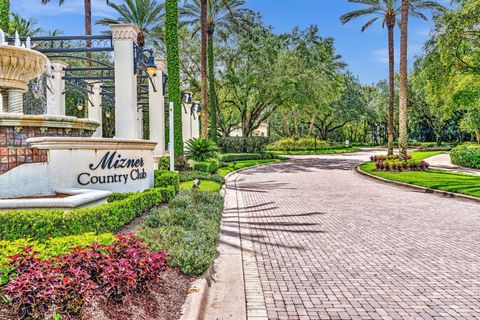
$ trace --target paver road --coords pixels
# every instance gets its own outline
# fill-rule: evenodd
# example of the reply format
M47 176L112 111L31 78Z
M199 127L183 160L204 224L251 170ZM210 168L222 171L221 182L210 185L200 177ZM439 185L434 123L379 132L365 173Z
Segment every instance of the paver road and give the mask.
M250 319L265 318L265 310L269 319L480 319L480 204L413 191L367 179L352 172L355 165L367 159L370 154L364 152L346 155L297 157L293 162L248 170L233 176L227 183L227 197L235 197L238 201L226 208L226 213L239 212L242 238L251 248L242 247L244 258L243 266L246 286L247 311ZM253 253L251 261L245 260L247 251ZM223 224L235 223L228 220Z

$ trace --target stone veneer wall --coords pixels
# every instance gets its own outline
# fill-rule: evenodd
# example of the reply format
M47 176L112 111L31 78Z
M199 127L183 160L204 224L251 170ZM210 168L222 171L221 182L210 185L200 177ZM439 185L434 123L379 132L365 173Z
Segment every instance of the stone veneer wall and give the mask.
M53 136L80 137L91 137L92 133L93 132L80 129L33 127L0 127L0 175L20 165L27 163L36 163L47 162L47 151L29 147L27 140L28 138Z

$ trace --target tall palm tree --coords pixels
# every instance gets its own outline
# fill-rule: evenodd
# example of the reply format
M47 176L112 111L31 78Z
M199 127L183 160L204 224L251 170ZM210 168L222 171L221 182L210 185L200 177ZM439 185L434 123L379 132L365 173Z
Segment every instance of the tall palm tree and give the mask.
M227 35L233 29L241 27L248 27L253 11L245 7L246 0L207 0L206 24L207 38L208 74L209 88L208 107L210 131L210 137L216 141L218 132L217 127L217 106L214 73L215 75L214 58L214 36L216 32L223 36ZM182 7L180 13L185 18L182 22L183 25L192 25L194 34L202 29L202 0L193 0Z
M408 139L408 118L407 114L408 108L408 63L407 59L408 51L408 22L409 0L402 0L401 11L401 33L400 56L399 93L399 140L400 154L407 155Z
M164 3L158 4L156 0L125 0L125 3L119 5L114 3L109 3L109 6L115 10L119 15L119 17L115 19L109 18L105 18L98 21L95 23L100 25L123 24L134 24L140 31L138 38L138 43L143 46L145 39L154 43L159 44L159 36L162 32L163 24L163 15Z
M380 19L382 22L382 26L387 27L388 35L389 69L389 91L388 114L388 154L393 154L394 134L394 103L395 99L394 80L395 65L394 56L395 49L394 44L394 31L397 21L397 17L402 8L402 0L347 0L352 3L361 4L366 6L365 8L353 11L344 15L340 19L343 25L355 19L367 16L371 18L361 27L362 33ZM407 13L405 16L409 15L424 20L429 19L421 11L427 9L431 9L439 11L443 11L444 7L435 1L425 0L411 0L405 9Z

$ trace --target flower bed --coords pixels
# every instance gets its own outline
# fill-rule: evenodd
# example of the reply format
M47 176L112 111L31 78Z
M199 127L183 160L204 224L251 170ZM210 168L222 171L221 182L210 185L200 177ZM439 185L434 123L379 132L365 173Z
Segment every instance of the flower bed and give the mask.
M76 248L70 253L57 256L50 259L40 259L37 253L32 252L30 248L26 248L23 253L13 256L6 266L6 276L10 279L8 283L2 287L2 294L9 302L19 319L27 318L32 319L68 319L74 317L80 317L85 306L92 298L101 296L108 300L123 301L126 297L145 291L152 285L158 283L164 271L168 269L167 262L167 254L163 252L150 252L147 246L134 236L128 234L118 236L116 241L109 245L94 244L90 246Z
M371 156L371 161L375 163L376 171L392 171L396 172L409 171L424 171L429 168L429 164L423 160L419 161L414 159L409 155L379 155L377 156Z

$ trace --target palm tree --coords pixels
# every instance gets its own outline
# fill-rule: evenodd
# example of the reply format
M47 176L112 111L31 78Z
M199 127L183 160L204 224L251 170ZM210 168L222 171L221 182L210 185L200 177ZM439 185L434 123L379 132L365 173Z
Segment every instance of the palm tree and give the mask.
M139 45L143 45L146 38L158 45L159 36L162 32L163 24L163 14L164 4L157 4L157 0L126 0L125 3L118 5L114 3L107 4L119 14L119 18L115 19L107 18L101 19L95 23L100 25L123 24L134 24L140 31L138 38Z
M42 30L41 28L37 26L38 21L34 19L31 18L27 20L28 19L22 18L19 14L13 13L12 14L12 19L10 29L11 33L13 34L17 31L19 35L23 37L31 37L39 34L43 31Z
M387 27L388 33L389 70L389 92L388 115L388 154L393 154L394 134L394 98L395 100L394 77L395 68L394 59L394 31L397 20L397 16L402 8L402 4L401 0L347 0L352 3L361 4L366 6L365 8L353 11L344 15L340 19L343 25L355 19L366 16L371 18L362 26L361 31L363 32L379 20L382 20L382 26ZM410 15L423 20L429 19L420 11L427 9L431 9L439 11L443 11L444 7L436 2L428 0L411 0L405 9L408 10L406 16Z
M214 73L215 75L214 56L214 35L217 31L220 35L225 36L233 29L240 27L246 27L251 23L249 18L253 15L253 11L245 7L246 0L207 0L206 24L207 38L208 74L209 88L208 107L210 131L210 138L216 140L218 135L217 124L217 106ZM181 23L184 25L192 25L194 34L202 29L202 0L192 0L191 3L187 3L181 10L181 15L186 19Z
M399 140L400 154L407 155L408 139L408 118L407 114L408 108L408 67L407 63L408 47L407 40L408 42L408 22L409 0L402 0L401 11L401 33L400 56L399 93Z

